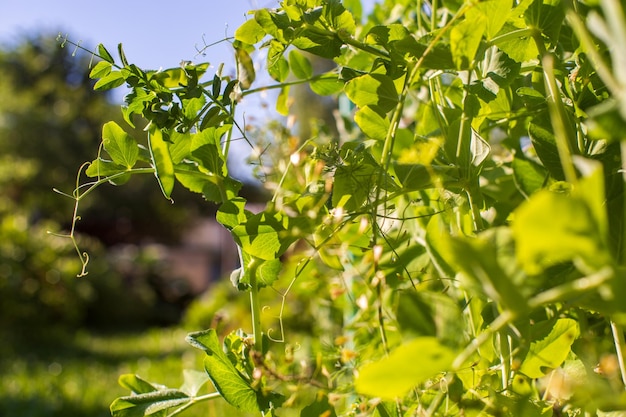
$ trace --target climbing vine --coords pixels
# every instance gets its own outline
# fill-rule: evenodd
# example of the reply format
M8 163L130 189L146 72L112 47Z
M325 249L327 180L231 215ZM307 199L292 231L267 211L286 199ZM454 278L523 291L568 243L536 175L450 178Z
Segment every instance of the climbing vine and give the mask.
M123 375L119 382L133 394L112 401L113 416L175 415L200 401L222 399L238 410L270 416L296 411L302 416L606 415L626 408L624 346L626 280L624 234L624 161L626 21L620 1L519 0L455 1L402 0L381 2L365 17L359 0L285 0L275 9L253 10L231 39L237 62L237 76L228 76L203 64L185 63L178 68L147 72L130 63L120 44L116 58L101 44L91 74L97 91L125 85L131 89L121 110L128 126L146 123L147 147L114 122L104 124L99 155L80 172L91 179L69 194L77 203L105 182L121 185L135 174L154 174L165 198L171 199L175 188L203 195L207 202L218 206L216 219L230 232L239 249L240 267L230 275L233 285L250 299L250 323L225 336L211 329L189 334L188 342L205 353L204 371L188 371L183 389L166 388L133 375ZM275 89L277 113L292 116L295 86L305 85L317 96L334 97L336 126L313 128L311 137L297 138L287 125L270 128L274 141L249 134L236 110L239 102L250 95ZM275 335L263 319L262 292L274 290L280 300L280 320L291 314L289 294L311 288L309 339L293 359L288 328ZM229 169L234 138L246 140L258 153L271 198L262 211L252 212ZM262 51L269 84L257 86L254 62ZM332 70L315 72L316 59L333 60ZM216 392L202 393L201 388L210 381ZM309 123L301 113L296 123Z

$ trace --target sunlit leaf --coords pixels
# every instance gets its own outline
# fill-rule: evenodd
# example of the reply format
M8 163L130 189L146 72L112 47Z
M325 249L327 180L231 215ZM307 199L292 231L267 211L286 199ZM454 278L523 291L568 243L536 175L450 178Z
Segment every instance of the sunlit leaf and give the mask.
M111 71L104 77L99 79L94 86L94 90L100 91L107 90L115 88L124 84L126 80L124 76L121 71Z
M270 76L275 80L279 82L284 82L287 78L289 74L289 62L284 58L285 46L274 40L270 42L267 57L267 70Z
M358 110L355 115L355 121L365 135L373 139L382 140L386 138L390 125L388 118L382 116L370 106L365 106Z
M280 115L287 116L289 113L289 94L290 88L288 85L281 88L276 100L276 110Z
M420 337L404 344L394 350L386 357L376 362L367 364L360 368L358 376L355 381L355 388L360 394L387 399L393 399L404 396L410 389L435 377L440 373L450 370L456 355L453 350L441 344L435 337Z
M247 51L242 48L235 48L235 55L237 63L237 80L238 80L242 90L249 89L256 77L253 61Z
M202 388L210 379L209 375L205 372L198 371L190 369L183 369L183 378L184 382L180 390L191 396L195 396L199 393Z
M488 0L473 4L473 7L469 8L466 15L466 19L470 21L476 21L479 15L486 19L482 22L485 26L484 32L487 40L491 40L501 29L509 16L509 13L511 9L511 3L506 0Z
M398 94L393 80L387 76L382 74L367 74L351 79L345 86L345 91L348 97L358 106L362 108L366 106L378 106L383 112L387 112L394 108L398 101Z
M259 411L256 392L237 370L224 352L214 329L189 334L186 339L191 345L205 352L204 366L214 386L227 402L237 408L243 411L255 412Z
M112 159L115 163L126 167L129 169L133 167L137 161L138 157L138 143L115 122L108 122L103 127L102 134L103 146Z
M150 127L149 142L149 148L152 160L155 170L155 175L162 191L164 195L167 199L171 199L171 195L175 181L175 175L174 165L169 152L168 143L164 140L162 131L157 126L153 125Z
M123 374L118 378L118 382L120 386L129 390L134 394L141 394L153 392L159 390L159 388L137 375L133 374Z
M469 18L454 26L451 31L450 38L451 50L455 64L458 69L468 69L473 62L484 31L487 20L482 14L478 14L472 19Z
M235 39L241 42L251 45L255 44L261 40L266 34L262 27L258 23L255 19L249 19L237 28L235 32Z
M155 416L161 416L163 411L189 403L192 399L185 393L174 389L165 389L138 395L117 398L110 406L110 410L113 417L132 417Z
M104 61L100 61L93 67L89 74L89 77L93 79L99 79L104 77L110 74L112 69L112 66L110 62Z
M243 251L254 257L265 260L271 260L276 259L284 253L288 247L295 239L286 229L283 215L262 212L260 213L248 216L245 223L235 226L232 230L233 236Z
M295 50L291 50L289 53L289 64L292 71L295 76L300 79L309 79L313 74L313 69L311 64L308 58L301 53Z
M610 257L603 244L603 239L598 235L599 228L587 204L579 198L545 190L538 192L516 210L513 225L513 230L517 246L517 256L518 260L528 273L534 274L540 272L547 267L562 262L578 259L584 260L589 266L601 267L610 263Z
M98 53L101 58L109 63L113 64L114 60L112 56L102 43L97 45Z
M520 372L531 378L538 378L543 376L553 369L559 367L565 360L569 354L573 343L579 337L580 331L578 322L573 319L564 318L556 321L548 334L544 337L531 343L530 349L520 367Z
M344 86L344 84L337 75L331 73L314 79L310 82L309 86L313 92L317 94L322 96L331 95L340 92Z

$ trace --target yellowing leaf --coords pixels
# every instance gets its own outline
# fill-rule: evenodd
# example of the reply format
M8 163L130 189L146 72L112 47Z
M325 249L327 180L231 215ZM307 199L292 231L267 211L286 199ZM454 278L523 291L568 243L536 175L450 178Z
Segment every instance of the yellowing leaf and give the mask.
M405 395L410 389L443 372L450 370L456 355L453 350L441 344L435 337L420 337L409 342L392 351L389 356L376 362L365 365L359 370L359 374L355 382L355 387L358 392L365 395L391 400Z

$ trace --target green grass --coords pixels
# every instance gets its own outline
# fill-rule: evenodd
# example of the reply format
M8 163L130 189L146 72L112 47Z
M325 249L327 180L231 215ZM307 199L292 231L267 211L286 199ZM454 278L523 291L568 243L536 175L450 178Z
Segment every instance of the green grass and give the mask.
M137 373L147 380L178 388L182 383L182 370L186 368L202 369L202 354L184 341L186 331L171 329L154 329L134 334L98 334L82 331L68 337L45 337L46 342L26 342L13 343L11 334L0 340L0 390L0 416L37 417L42 416L85 416L98 417L110 416L109 405L116 397L130 394L116 383L120 374ZM198 404L181 415L190 417L195 416L227 415L234 410L220 399L204 404Z

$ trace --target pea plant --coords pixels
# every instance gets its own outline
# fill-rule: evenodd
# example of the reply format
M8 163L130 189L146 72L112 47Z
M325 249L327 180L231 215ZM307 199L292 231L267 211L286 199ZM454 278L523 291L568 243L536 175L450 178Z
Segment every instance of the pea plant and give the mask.
M81 181L71 196L78 203L103 183L120 185L137 174L154 174L165 198L170 199L175 187L198 194L217 206L216 218L231 234L239 249L240 266L230 277L234 286L249 300L251 320L225 336L210 328L187 335L188 343L204 352L204 370L188 370L182 388L168 388L135 375L122 375L119 382L133 394L112 401L112 416L174 416L198 402L221 399L237 410L269 416L618 416L626 410L626 375L624 331L626 320L625 171L626 143L626 21L620 0L384 0L365 17L359 0L283 0L276 9L254 10L230 39L237 61L237 76L229 76L204 64L184 63L178 68L147 72L128 62L120 44L117 59L101 44L91 73L97 91L125 85L131 89L121 110L127 124L146 123L147 146L113 121L104 125L99 156L81 170ZM311 137L297 138L288 124L266 128L265 135L249 130L236 109L246 97L272 89L278 114L293 115L294 89L307 86L314 95L335 99L336 132L313 122ZM249 142L271 197L262 211L251 211L240 191L241 183L228 171L233 140ZM269 82L257 87L254 61L262 52ZM279 307L280 332L269 321L263 295ZM306 337L290 342L299 332L289 314L307 317ZM316 71L315 61L333 60L332 70ZM76 247L85 267L89 258ZM295 122L309 123L301 113ZM215 390L201 390L210 381Z

